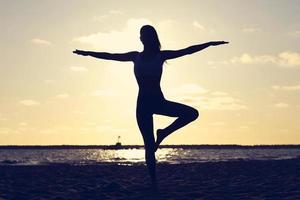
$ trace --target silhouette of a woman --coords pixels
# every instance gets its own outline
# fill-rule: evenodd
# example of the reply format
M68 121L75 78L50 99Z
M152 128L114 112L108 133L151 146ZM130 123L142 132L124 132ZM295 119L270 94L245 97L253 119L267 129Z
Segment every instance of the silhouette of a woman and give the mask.
M144 140L146 164L150 175L151 181L154 186L156 185L156 164L155 153L161 142L170 134L182 127L195 120L199 115L197 110L189 106L182 104L166 100L161 90L160 83L163 67L162 69L163 64L166 60L173 59L200 51L210 46L215 46L229 43L222 41L217 41L191 46L187 48L178 50L160 50L161 46L156 30L151 25L145 25L140 30L140 39L143 44L144 48L142 52L133 51L126 53L116 53L96 52L77 50L73 52L75 54L103 59L121 61L132 61L134 64L134 72L139 88L136 111L136 116L138 125ZM153 114L164 115L177 118L176 120L164 129L158 129L156 133L157 137L155 142L153 130Z

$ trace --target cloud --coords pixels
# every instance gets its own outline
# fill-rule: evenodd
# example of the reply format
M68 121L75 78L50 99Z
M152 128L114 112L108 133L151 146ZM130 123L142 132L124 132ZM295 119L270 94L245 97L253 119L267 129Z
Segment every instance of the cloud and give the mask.
M4 115L1 113L0 113L0 121L6 121L8 119L2 116Z
M109 17L109 15L105 14L103 14L105 15L95 16L92 18L96 21L100 21L99 22L103 21Z
M90 131L90 128L85 127L81 127L77 129L80 130L78 131L85 132Z
M64 99L68 98L71 96L69 94L65 93L61 94L59 94L55 96L55 98Z
M86 114L86 112L77 110L75 110L71 112L74 113L72 114L79 115Z
M117 96L118 94L116 91L112 90L96 90L92 92L91 95L92 96Z
M192 95L203 94L209 92L201 86L197 84L189 83L185 83L187 84L180 85L179 87L171 89L171 94L181 94L186 95L184 94Z
M102 21L109 18L109 17L116 16L123 14L123 12L119 10L108 10L110 11L106 14L105 14L98 16L94 16L94 20L97 21L101 22Z
M202 86L195 84L186 84L174 89L170 93L172 98L178 99L180 101L193 104L193 105L205 110L244 110L249 108L246 105L242 104L242 101L236 98L231 97L228 93L223 92L219 91L211 91L202 87Z
M232 63L233 62L229 61L223 60L225 61L208 61L207 63L210 65L227 65ZM217 67L214 66L211 68L215 69Z
M247 33L256 33L261 31L261 29L254 27L246 27L242 29L242 32Z
M199 30L208 32L213 33L215 33L215 30L208 28L207 28L201 24L197 21L193 21L192 25Z
M55 80L50 79L46 79L45 81L44 79L44 83L48 84L52 84L55 83Z
M242 56L232 58L230 61L231 63L246 64L254 64L261 63L259 64L271 63L275 63L275 65L277 61L276 60L277 58L273 56L267 55L251 55L247 53L245 53L241 55Z
M292 31L288 33L289 36L294 37L300 37L300 30L294 30L296 31Z
M85 67L81 67L73 66L69 68L71 69L70 70L74 71L75 72L86 72L89 70Z
M0 134L12 134L19 133L19 131L18 130L7 127L0 127Z
M279 64L286 66L290 66L292 67L296 66L300 66L300 53L287 51L285 52L280 53L278 57L279 59Z
M123 12L119 10L111 10L110 9L109 14L114 15L118 15L123 14Z
M300 84L296 85L282 86L276 85L272 86L273 91L274 90L278 90L293 91L300 91Z
M49 41L37 38L35 38L30 41L33 43L39 45L46 45L47 46L51 45L51 41L50 43Z
M205 30L206 30L203 25L202 25L198 22L197 21L193 21L193 26L199 29L204 31Z
M57 130L53 129L43 129L39 131L39 133L44 134L53 134L57 132Z
M232 58L229 62L224 62L224 64L230 64L228 63L239 64L274 64L280 66L280 67L291 68L299 67L300 65L300 53L288 51L284 51L286 52L279 53L278 55L251 55L247 53L242 54L241 56Z
M214 91L216 92L211 92L212 95L219 96L224 96L229 95L227 93L218 91Z
M278 108L285 108L289 107L289 104L281 102L274 104L271 106Z
M239 126L239 129L242 130L246 130L250 128L250 127L246 125Z
M25 106L34 106L39 105L41 104L37 101L29 99L24 99L26 100L21 100L19 103Z
M248 108L246 105L242 104L241 100L232 97L228 95L224 95L226 96L221 96L213 97L209 96L207 97L203 97L199 99L198 104L200 108L208 110L230 110L232 111L249 109Z
M139 48L142 49L142 45L140 41L140 34L139 32L141 27L146 24L149 24L154 26L158 32L160 38L163 42L163 47L174 48L178 47L178 44L182 43L185 40L183 39L178 40L178 36L180 36L180 31L182 31L179 27L178 22L173 20L167 19L154 22L148 19L144 18L129 18L123 27L119 29L107 31L107 32L102 31L85 35L80 36L73 38L72 42L78 43L90 46L87 48L94 48L98 50L96 51L101 51L101 48L104 51L119 52L123 52L135 50Z
M136 49L136 47L140 45L139 38L139 31L140 27L146 24L152 24L151 20L146 19L142 18L140 19L129 19L127 22L125 27L124 27L120 30L114 30L107 32L100 32L94 33L87 35L80 36L73 39L73 42L78 42L83 44L90 45L97 48L108 50L119 51Z
M55 128L59 131L72 131L73 129L73 127L67 126L62 126Z
M29 125L25 122L20 122L19 125L22 126L26 126Z

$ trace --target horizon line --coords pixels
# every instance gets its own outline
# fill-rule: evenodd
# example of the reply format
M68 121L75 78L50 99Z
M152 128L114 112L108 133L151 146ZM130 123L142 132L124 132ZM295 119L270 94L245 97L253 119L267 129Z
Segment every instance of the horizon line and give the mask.
M144 148L144 145L120 145L122 146L114 145L68 145L62 144L64 145L0 145L0 149L54 149L127 149L140 148ZM300 148L300 144L262 144L250 145L228 144L179 144L181 145L175 144L177 145L162 145L158 148L175 148L190 149L221 148L238 148L242 149L257 148Z

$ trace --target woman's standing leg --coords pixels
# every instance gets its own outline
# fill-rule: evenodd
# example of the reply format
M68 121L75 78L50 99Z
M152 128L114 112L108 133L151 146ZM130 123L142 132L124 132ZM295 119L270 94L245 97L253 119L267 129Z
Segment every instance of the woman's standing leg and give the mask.
M143 137L145 149L145 155L147 167L150 175L151 181L153 186L156 186L157 182L156 177L156 168L155 149L155 142L153 130L153 117L151 113L147 112L143 112L138 109L137 110L136 116L138 125L141 133Z
M163 139L175 131L195 120L199 117L199 113L195 108L179 103L173 102L166 100L165 100L159 108L157 112L154 113L157 114L164 115L172 117L178 117L175 121L165 128L163 129L158 129L157 132L157 137L155 151L156 151Z

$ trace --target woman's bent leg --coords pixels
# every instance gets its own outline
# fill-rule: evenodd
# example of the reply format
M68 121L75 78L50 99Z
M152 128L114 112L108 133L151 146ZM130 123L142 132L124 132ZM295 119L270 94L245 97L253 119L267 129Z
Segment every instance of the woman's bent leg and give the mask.
M193 121L197 119L199 115L199 113L195 108L179 103L168 101L166 100L161 108L156 114L164 115L172 117L178 117L175 121L165 128L163 129L158 129L157 131L157 135L156 146L155 151L156 151L159 145L163 140L166 137L175 131L179 129Z
M153 186L156 186L157 181L156 180L156 168L155 149L155 142L153 130L153 118L152 114L137 112L137 120L140 131L142 134L144 142L145 150L145 155L146 163L149 173L151 180Z

